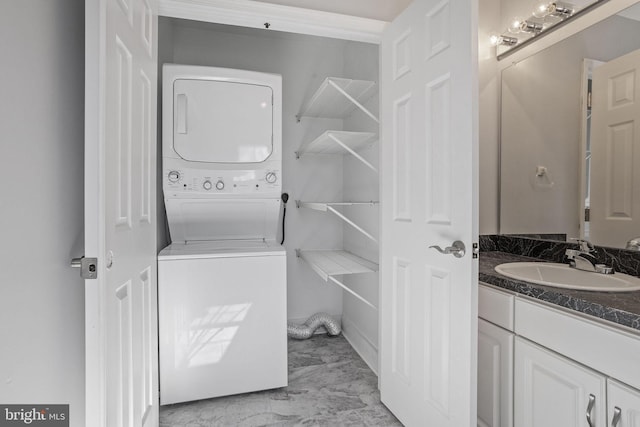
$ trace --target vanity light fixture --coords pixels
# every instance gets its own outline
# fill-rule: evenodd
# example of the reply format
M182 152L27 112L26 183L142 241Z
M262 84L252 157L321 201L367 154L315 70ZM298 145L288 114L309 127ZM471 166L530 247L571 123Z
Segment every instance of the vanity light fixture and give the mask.
M519 17L514 17L511 22L508 28L508 32L512 34L527 33L532 33L536 34L542 31L543 27L542 23L537 22L523 19Z
M554 16L559 18L564 19L574 14L574 6L569 4L555 3L554 11L551 14L551 16Z
M508 36L504 35L492 34L490 37L490 41L491 45L496 46L500 45L509 46L513 46L517 44L519 40L515 37Z
M541 32L543 28L543 25L539 23L531 21L526 20L521 22L520 30L523 32L529 33L533 33L537 34Z
M574 9L573 5L557 2L541 2L536 5L533 12L533 16L537 18L545 18L549 16L558 18L563 19L570 16L574 13Z

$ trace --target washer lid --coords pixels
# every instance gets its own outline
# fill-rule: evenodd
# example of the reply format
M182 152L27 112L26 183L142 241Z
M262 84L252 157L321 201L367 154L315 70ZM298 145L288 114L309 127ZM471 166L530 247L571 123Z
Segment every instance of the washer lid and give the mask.
M173 144L175 152L184 160L198 162L233 163L258 163L266 161L273 152L273 89L269 86L228 81L188 79L178 79L174 81L173 92L174 111Z
M286 250L274 241L268 242L260 240L224 240L222 241L217 241L186 243L173 243L162 250L158 256L158 261L169 260L196 259L242 257L285 256Z

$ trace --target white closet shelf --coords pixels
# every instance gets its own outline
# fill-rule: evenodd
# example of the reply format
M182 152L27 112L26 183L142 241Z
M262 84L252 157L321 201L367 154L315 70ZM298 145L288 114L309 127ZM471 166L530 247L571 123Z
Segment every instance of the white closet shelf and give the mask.
M298 200L296 200L297 207L309 208L310 209L322 211L328 211L329 207L336 206L358 206L362 205L364 206L368 205L373 206L379 204L379 201L352 202L305 202Z
M368 132L357 132L328 130L309 143L302 145L296 153L296 157L299 158L306 154L351 154L368 167L377 173L377 169L369 162L357 153L357 150L370 146L378 136L374 133Z
M323 82L318 89L302 108L300 113L296 116L299 122L302 117L312 117L335 118L339 119L347 117L356 107L360 109L375 121L379 123L378 118L361 104L376 93L376 85L374 81L348 79L333 77L327 77Z
M368 205L373 206L378 204L379 202L375 201L363 202L303 202L296 199L296 206L299 208L305 208L325 212L331 212L353 227L358 231L374 242L378 243L377 239L368 232L358 225L335 208L335 207L348 206L364 206Z
M306 250L296 249L296 255L302 259L324 280L333 282L372 308L377 309L376 307L363 297L349 288L333 276L366 273L378 272L378 265L370 261L364 259L344 250Z

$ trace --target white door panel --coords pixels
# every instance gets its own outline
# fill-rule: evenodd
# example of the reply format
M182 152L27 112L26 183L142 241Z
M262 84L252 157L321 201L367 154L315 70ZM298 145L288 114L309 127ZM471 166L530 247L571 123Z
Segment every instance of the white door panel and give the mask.
M640 427L640 391L630 387L611 379L607 379L607 399L608 421L612 427Z
M381 247L381 318L380 383L382 400L405 425L461 426L476 423L477 275L477 260L471 257L472 242L477 241L477 118L476 3L472 0L453 3L446 0L415 0L389 27L384 34L381 53L382 120ZM461 258L439 253L429 245L450 246L454 240L462 240L468 252Z
M640 161L640 49L599 66L593 73L592 141L591 158L591 192L590 235L592 240L603 246L624 247L627 241L640 234L640 190L637 184L640 180L640 169L635 167Z
M150 0L94 0L86 2L85 189L85 253L98 259L98 279L86 281L86 326L87 426L152 426L158 424L156 249L156 197L155 174L156 145L157 15Z
M478 427L513 427L513 360L514 334L489 322L479 319L478 340Z
M519 337L515 338L514 402L514 425L520 427L542 427L557 426L576 427L592 425L606 426L606 380L604 376L571 360ZM587 413L590 417L592 424L587 424Z

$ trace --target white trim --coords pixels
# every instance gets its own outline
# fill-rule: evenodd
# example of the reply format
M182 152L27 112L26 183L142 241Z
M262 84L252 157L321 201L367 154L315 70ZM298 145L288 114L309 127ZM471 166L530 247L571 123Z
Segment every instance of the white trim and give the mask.
M157 0L161 16L255 28L264 28L264 24L268 21L272 30L326 37L379 44L383 33L388 23L384 21L315 10L244 0Z
M84 195L84 231L85 256L98 258L98 279L85 279L85 424L97 427L105 427L107 423L107 391L106 350L106 331L104 283L106 270L102 261L105 257L104 248L105 229L104 208L104 125L104 101L105 97L106 27L107 1L98 0L85 1L85 25L92 30L85 32L85 70Z
M376 345L358 328L354 322L343 316L342 319L342 333L344 337L358 354L375 374L378 375L378 349Z

